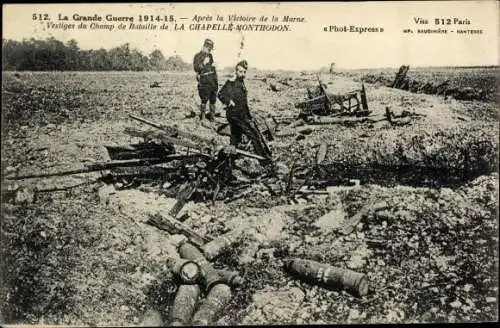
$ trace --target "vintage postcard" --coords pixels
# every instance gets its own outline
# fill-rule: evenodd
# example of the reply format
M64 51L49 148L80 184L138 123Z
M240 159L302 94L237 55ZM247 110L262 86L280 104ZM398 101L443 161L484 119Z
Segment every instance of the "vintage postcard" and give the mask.
M3 6L2 67L2 133L0 320L1 325L86 326L279 325L468 322L498 321L498 217L499 3L495 1L366 1L346 2L9 4Z

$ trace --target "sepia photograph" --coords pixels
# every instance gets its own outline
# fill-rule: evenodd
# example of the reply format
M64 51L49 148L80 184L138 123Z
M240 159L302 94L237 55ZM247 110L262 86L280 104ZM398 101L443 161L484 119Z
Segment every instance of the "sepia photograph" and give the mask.
M498 230L499 84L499 2L491 0L477 1L441 1L283 2L4 4L2 14L1 204L0 238L0 324L4 326L112 326L119 327L456 323L498 322Z

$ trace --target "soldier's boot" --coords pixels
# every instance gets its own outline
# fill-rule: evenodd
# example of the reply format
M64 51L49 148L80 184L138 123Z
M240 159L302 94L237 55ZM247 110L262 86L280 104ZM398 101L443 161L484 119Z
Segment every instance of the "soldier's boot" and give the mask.
M208 120L213 121L214 121L215 117L215 112L216 108L215 104L209 104L209 109L210 111L208 115L207 116Z
M200 107L200 120L203 120L205 117L206 108L206 104L201 104Z

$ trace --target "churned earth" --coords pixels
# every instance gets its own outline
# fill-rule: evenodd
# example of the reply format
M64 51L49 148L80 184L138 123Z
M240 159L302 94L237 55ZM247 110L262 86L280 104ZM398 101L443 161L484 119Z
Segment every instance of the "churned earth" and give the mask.
M352 185L340 184L329 186L325 195L309 195L291 202L284 196L272 196L263 182L254 184L246 196L232 201L188 202L181 212L185 224L199 233L215 236L237 228L244 232L237 244L214 261L214 266L238 271L246 283L233 290L233 298L216 323L223 325L253 324L384 323L493 321L498 319L498 139L497 105L493 102L459 100L392 89L379 83L365 83L369 107L375 115L382 115L387 107L395 112L412 111L425 115L399 127L386 122L307 126L311 130L299 137L298 128L280 124L277 139L269 144L282 171L287 172L294 161L312 164L318 144L328 144L325 161L333 171L336 165L382 167L384 172L343 170L346 178L358 181ZM168 211L176 201L160 192L167 180L128 188L115 184L106 184L99 179L106 171L68 176L2 182L2 248L1 321L7 323L95 325L158 325L166 323L177 287L165 261L170 257L178 257L177 247L184 237L161 230L146 223L149 216ZM122 145L141 141L124 133L125 128L148 128L128 117L128 112L178 128L221 146L229 143L229 137L216 134L213 126L185 116L198 105L194 77L189 73L76 72L72 73L4 72L2 95L2 175L81 168L83 164L108 159L104 145ZM316 75L308 73L250 71L247 83L251 108L259 121L270 120L269 115L288 116L297 114L294 104L305 97L307 87L316 85ZM288 258L310 259L367 274L370 289L367 296L360 298L343 291L331 290L298 280L282 268ZM320 76L330 92L339 94L360 88L362 79L356 72ZM362 219L348 235L340 233L351 217L363 209ZM411 169L403 174L395 169L400 165ZM435 168L436 175L420 169L424 167ZM457 176L456 170L465 170L469 174ZM155 81L161 82L158 88L149 87Z

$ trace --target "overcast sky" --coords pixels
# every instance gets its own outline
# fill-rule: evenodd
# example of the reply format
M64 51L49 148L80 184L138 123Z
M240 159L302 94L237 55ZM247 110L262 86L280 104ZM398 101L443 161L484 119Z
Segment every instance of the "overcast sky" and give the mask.
M498 1L442 1L335 3L234 3L118 4L59 4L3 5L3 38L18 40L31 37L42 39L52 36L62 41L75 39L82 49L112 48L127 42L147 55L154 49L160 49L166 57L177 54L190 63L205 38L210 38L215 42L214 57L218 67L234 66L240 53L252 66L263 69L317 69L332 62L342 68L362 68L395 67L405 64L412 66L447 66L498 65ZM47 13L55 23L59 14L87 16L112 14L116 16L134 16L136 24L139 15L174 15L180 24L180 18L184 17L186 31L180 32L158 30L152 31L108 30L74 30L48 29L45 22L31 20L33 13ZM215 18L219 14L227 20L228 15L233 14L248 16L278 16L280 26L283 16L305 17L306 23L290 23L291 31L286 32L188 31L194 15L210 15ZM469 20L469 25L448 25L449 30L466 29L483 30L481 35L438 34L417 34L417 28L440 28L434 24L434 18L457 18L462 21ZM331 25L342 26L346 25L384 27L384 33L366 33L324 32L323 28ZM415 24L414 19L420 17L428 20L430 24ZM416 32L409 36L401 31L409 27ZM240 46L243 40L244 46L241 51Z

